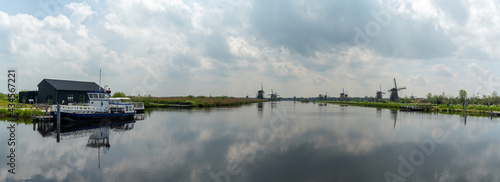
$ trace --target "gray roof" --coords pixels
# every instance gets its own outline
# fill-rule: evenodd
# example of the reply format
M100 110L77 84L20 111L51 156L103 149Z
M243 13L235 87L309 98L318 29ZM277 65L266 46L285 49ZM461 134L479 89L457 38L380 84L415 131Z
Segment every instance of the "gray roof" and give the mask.
M57 90L74 91L98 91L100 87L96 83L92 82L79 81L61 80L49 79L45 79L41 82L45 81L51 85Z

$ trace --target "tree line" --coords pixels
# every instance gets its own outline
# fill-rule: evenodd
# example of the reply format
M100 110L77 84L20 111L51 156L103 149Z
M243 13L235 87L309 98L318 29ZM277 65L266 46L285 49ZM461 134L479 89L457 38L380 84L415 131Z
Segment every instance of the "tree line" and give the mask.
M500 103L500 97L499 97L497 92L495 91L490 95L484 95L480 96L478 92L478 94L472 94L470 97L465 90L460 90L459 93L458 97L446 96L444 92L440 95L433 95L430 93L427 94L427 102L434 104L443 104L452 105L450 104L457 105L457 104L461 105L466 102L469 104L476 104L483 105L492 104L496 105Z

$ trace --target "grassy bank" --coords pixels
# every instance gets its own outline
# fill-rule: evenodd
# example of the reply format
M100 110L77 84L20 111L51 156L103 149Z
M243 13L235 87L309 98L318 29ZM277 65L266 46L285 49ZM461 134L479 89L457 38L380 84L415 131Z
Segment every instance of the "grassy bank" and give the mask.
M441 104L419 103L407 103L385 102L359 102L349 101L345 102L335 101L323 101L327 103L346 105L369 107L383 108L399 110L403 107L417 107L426 108L425 111L428 112L449 113L452 114L459 114L463 113L464 109L463 105L449 105ZM490 109L495 112L500 112L500 105L492 105L491 107L484 105L479 105L476 104L472 105L467 105L467 113L479 115L488 115Z
M0 108L0 120L7 120L12 121L19 124L20 123L29 124L32 122L33 110L34 109L24 109L16 108L14 111L15 116L13 117L11 117L11 111L6 108ZM39 116L41 116L42 115L42 111L39 109L36 110L36 115Z
M11 104L12 103L6 100L0 100L0 107L6 107L9 105L7 104Z
M406 103L386 102L365 102L345 101L344 102L338 101L323 101L323 102L335 104L348 105L357 106L368 107L383 108L397 110L401 109L403 107L416 107L425 108L425 111L434 111L432 110L436 105L425 103Z
M196 97L192 96L182 97L147 97L130 97L133 102L144 102L145 107L209 107L232 106L237 106L250 103L255 103L267 101L263 99L238 98L228 97L210 97L200 96Z

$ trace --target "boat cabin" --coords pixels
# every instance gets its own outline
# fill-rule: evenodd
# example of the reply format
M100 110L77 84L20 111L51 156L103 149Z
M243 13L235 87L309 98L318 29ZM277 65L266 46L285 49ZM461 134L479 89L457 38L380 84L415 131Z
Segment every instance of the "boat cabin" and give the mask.
M109 103L110 93L106 92L88 92L89 102L89 106L94 106L96 110L96 112L109 112Z

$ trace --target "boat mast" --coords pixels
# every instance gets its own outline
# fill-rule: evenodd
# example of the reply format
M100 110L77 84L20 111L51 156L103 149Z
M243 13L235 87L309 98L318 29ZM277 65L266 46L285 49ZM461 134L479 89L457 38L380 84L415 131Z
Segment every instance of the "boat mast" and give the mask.
M101 70L100 68L99 81L99 85L98 90L101 91L101 86L100 88L101 82Z

